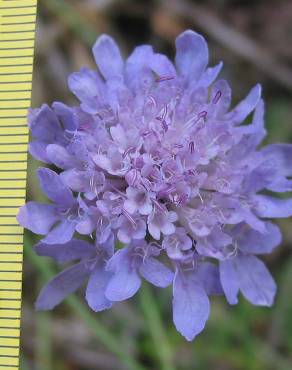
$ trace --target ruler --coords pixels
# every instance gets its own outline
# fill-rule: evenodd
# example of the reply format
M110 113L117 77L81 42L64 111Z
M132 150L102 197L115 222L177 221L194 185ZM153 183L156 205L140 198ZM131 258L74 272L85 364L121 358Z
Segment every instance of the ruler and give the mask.
M16 215L20 206L24 204L26 192L27 148L28 137L27 120L27 110L30 106L33 62L36 12L37 0L0 0L0 370L19 369L20 322L21 314L22 263L23 255L23 228L18 225Z

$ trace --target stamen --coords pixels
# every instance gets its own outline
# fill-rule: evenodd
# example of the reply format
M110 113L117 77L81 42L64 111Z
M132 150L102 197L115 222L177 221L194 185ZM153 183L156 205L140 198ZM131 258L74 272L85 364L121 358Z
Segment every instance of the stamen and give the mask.
M123 158L125 158L129 153L134 152L135 152L136 148L134 147L129 147L123 154Z
M151 191L152 189L152 184L149 179L145 178L142 178L142 180L143 184L147 191Z
M164 121L167 115L168 109L166 103L164 106L163 115L162 113L162 118Z
M183 195L179 196L177 203L177 206L182 206L180 205L185 204L186 200L188 199L188 195L186 194L181 194Z
M124 215L131 223L134 227L135 229L137 226L137 225L135 221L129 213L128 213L123 207L122 212Z
M133 186L135 183L137 179L138 175L137 176L138 171L136 169L133 169L127 173L130 174L129 177L129 185Z
M219 89L215 95L215 97L214 97L212 102L213 104L217 104L220 99L222 95L222 93Z
M192 140L189 144L189 149L192 154L193 154L195 149L195 145L193 141Z
M172 186L168 188L165 192L165 194L169 195L170 194L174 191L176 190L176 186Z
M162 116L157 116L156 119L161 122L164 130L166 131L168 130L168 126L165 119L167 115L168 109L166 104L165 104L163 109Z
M153 104L155 106L157 106L157 103L155 99L152 95L149 95L148 98Z
M198 192L198 197L199 197L202 204L204 203L204 201L202 197L200 192Z
M152 201L157 208L162 212L167 213L165 209L156 199L152 198L151 199Z

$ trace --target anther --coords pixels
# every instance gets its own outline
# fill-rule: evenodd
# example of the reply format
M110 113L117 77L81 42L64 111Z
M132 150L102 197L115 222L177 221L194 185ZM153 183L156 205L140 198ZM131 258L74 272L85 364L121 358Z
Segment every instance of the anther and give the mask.
M191 153L194 153L195 147L194 143L192 140L189 144L189 149Z
M200 111L202 112L198 113L198 118L204 118L205 119L207 115L207 111Z
M220 99L222 95L222 93L220 90L216 92L215 97L214 97L212 102L213 104L217 104Z

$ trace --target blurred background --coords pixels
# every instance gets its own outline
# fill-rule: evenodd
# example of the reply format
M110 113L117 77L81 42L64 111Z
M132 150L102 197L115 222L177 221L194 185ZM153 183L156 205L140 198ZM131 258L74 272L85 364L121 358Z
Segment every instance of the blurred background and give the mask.
M32 235L25 232L25 254L22 329L21 370L248 370L292 370L292 219L279 222L284 234L282 246L265 259L279 286L275 305L272 309L253 307L242 298L236 307L228 306L223 297L212 298L212 312L205 331L191 343L186 342L176 331L172 323L171 312L171 289L157 291L146 284L138 296L130 301L115 305L114 309L98 314L91 311L84 303L82 292L72 296L52 312L38 313L34 312L34 302L41 287L59 269L50 261L35 255L31 247L36 241ZM99 34L106 33L112 35L118 42L125 57L136 44L151 43L156 50L174 57L174 38L187 27L203 34L209 42L211 65L223 60L225 64L221 77L228 79L233 89L234 104L244 97L252 86L259 82L263 85L263 93L266 103L266 121L269 135L265 142L292 141L292 0L216 0L193 1L167 0L39 0L32 103L33 107L56 100L71 104L77 103L67 89L67 75L83 66L95 68L90 48ZM42 200L35 173L38 163L29 158L28 199Z

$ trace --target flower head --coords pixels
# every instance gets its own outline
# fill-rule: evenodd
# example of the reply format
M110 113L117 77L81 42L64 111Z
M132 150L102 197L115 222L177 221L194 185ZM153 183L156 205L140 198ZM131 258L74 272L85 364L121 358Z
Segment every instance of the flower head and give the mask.
M188 29L177 37L175 64L162 54L155 53L150 45L138 46L125 61L112 37L101 35L92 49L98 70L83 69L69 76L69 87L81 104L72 108L59 103L32 110L29 117L29 126L34 139L30 144L30 152L38 159L58 167L59 174L47 169L38 170L41 187L53 204L39 204L31 201L19 210L18 221L33 232L46 235L36 249L39 254L51 256L61 262L77 259L82 261L60 274L41 292L37 305L41 309L52 308L68 294L77 289L85 277L89 277L86 296L89 305L96 311L108 308L115 302L129 298L137 292L143 278L160 288L173 284L173 319L178 331L190 341L204 328L210 309L209 294L224 294L230 304L236 304L239 291L253 304L271 306L277 288L273 279L265 266L256 255L271 252L281 241L279 228L266 219L292 216L292 199L280 199L262 192L266 189L272 192L292 191L292 144L275 144L262 148L258 147L266 133L264 126L264 106L259 85L254 86L243 101L231 108L231 88L225 80L216 80L222 66L208 67L208 49L204 37ZM92 244L72 239L75 232L93 238Z

